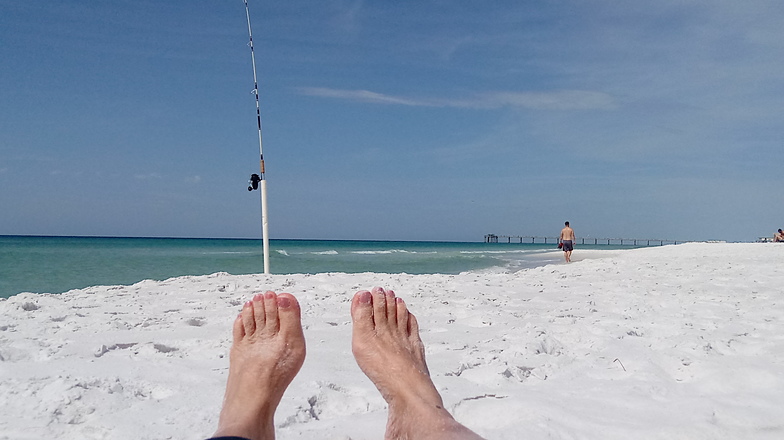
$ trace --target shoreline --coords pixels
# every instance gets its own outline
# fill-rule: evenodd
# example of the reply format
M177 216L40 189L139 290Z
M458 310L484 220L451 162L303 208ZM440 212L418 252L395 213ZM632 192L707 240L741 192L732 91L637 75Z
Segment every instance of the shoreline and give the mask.
M0 238L0 297L8 297L22 292L43 293L61 293L69 290L112 285L131 285L144 280L166 280L180 276L197 276L223 272L239 275L262 272L261 248L252 241L212 239L152 239L40 237ZM273 242L272 271L281 274L326 273L437 273L456 274L464 271L485 269L514 270L556 262L555 246L533 245L490 245L483 243L458 243L412 242L278 240Z
M330 272L308 273L270 274L270 276L312 276L317 275L346 276L360 274L395 275L416 275L420 276L439 275L449 276L470 273L485 274L508 274L524 270L551 265L565 264L560 250L555 249L551 251L544 251L531 256L529 261L522 261L518 264L507 262L507 264L480 269L469 270L457 274L443 273L411 274L404 272ZM130 284L99 284L70 289L60 292L37 292L25 291L13 294L7 297L0 296L0 301L24 294L39 295L60 295L75 292L98 289L106 289L110 290L130 288L141 283L167 283L175 281L180 278L190 279L200 277L262 275L263 274L233 274L226 272L215 272L201 275L182 275L161 279L146 278ZM634 249L579 249L579 254L574 254L572 263L591 259L606 258L619 255L619 253Z
M215 430L225 382L231 322L244 301L259 290L287 291L296 295L302 305L308 356L302 370L286 394L276 416L279 440L302 438L347 439L382 438L385 421L385 404L372 385L361 373L351 357L348 305L354 291L379 285L391 288L404 298L419 321L432 377L450 411L465 425L489 439L548 438L612 439L631 438L778 439L784 432L784 335L784 268L784 247L773 244L694 244L625 250L614 255L505 273L466 272L456 275L359 274L271 275L230 275L222 273L141 282L128 286L99 286L57 294L22 294L0 301L0 395L12 397L0 400L0 430L9 438L111 439L206 438Z

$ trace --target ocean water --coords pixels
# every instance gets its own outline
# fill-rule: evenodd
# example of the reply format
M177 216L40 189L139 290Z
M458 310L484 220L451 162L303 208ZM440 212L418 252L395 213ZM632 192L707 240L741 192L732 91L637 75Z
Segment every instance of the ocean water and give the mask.
M147 279L160 280L187 275L203 275L219 272L226 272L237 275L263 272L262 240L237 239L59 237L17 236L0 236L0 297L6 298L22 292L55 293L97 285L128 285ZM450 274L482 269L515 270L562 261L562 257L553 244L537 244L365 241L299 240L270 240L270 265L272 274L343 272L350 273L367 272L425 274L441 273ZM607 250L609 246L589 246Z

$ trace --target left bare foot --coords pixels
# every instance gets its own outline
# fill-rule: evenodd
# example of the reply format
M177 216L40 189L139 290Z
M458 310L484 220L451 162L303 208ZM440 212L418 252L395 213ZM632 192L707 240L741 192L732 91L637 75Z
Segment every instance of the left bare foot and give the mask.
M233 325L233 342L230 353L230 366L225 396L217 430L214 436L237 436L255 440L271 440L275 438L274 425L274 413L285 391L302 366L305 356L305 341L301 325L300 307L295 297L288 293L277 294L269 291L254 296L253 300L246 303Z

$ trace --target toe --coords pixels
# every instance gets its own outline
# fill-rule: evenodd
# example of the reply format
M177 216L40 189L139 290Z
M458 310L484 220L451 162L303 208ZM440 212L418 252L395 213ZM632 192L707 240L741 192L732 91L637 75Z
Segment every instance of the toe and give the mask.
M398 297L399 298L395 298L396 316L398 329L404 333L409 334L409 313L406 305L403 299Z
M256 324L254 316L254 305L253 301L249 301L245 303L241 312L241 321L242 323L244 336L254 334L256 328Z
M242 313L239 313L235 319L233 323L232 329L233 341L236 344L244 338L245 334L245 330L243 322Z
M301 319L301 311L300 306L296 298L292 295L288 293L282 293L277 296L277 306L280 331L288 334L302 332Z
M254 331L259 331L265 328L266 320L264 298L263 294L256 294L253 298L251 303L253 314L254 327Z
M388 321L387 318L386 294L383 288L379 287L374 287L371 292L372 296L373 315L373 319L376 326L378 328L386 325Z
M265 333L276 334L279 329L279 319L277 303L277 295L271 291L264 292L263 298L265 322Z
M374 327L373 308L373 300L371 292L365 291L358 291L352 299L351 310L351 314L354 324L354 329L362 331L372 331Z
M416 318L412 313L408 312L407 315L407 323L408 325L407 332L410 338L414 338L418 341L420 341L419 335L419 331L418 322Z
M388 322L393 326L397 325L397 304L395 295L394 291L390 290L385 290L386 312Z

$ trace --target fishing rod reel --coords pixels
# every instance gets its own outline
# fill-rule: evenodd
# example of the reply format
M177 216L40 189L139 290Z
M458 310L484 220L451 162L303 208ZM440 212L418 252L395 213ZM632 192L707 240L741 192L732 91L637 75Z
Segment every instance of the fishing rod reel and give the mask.
M261 177L257 174L253 173L250 177L248 184L248 191L258 190L259 186L259 182L261 181Z

